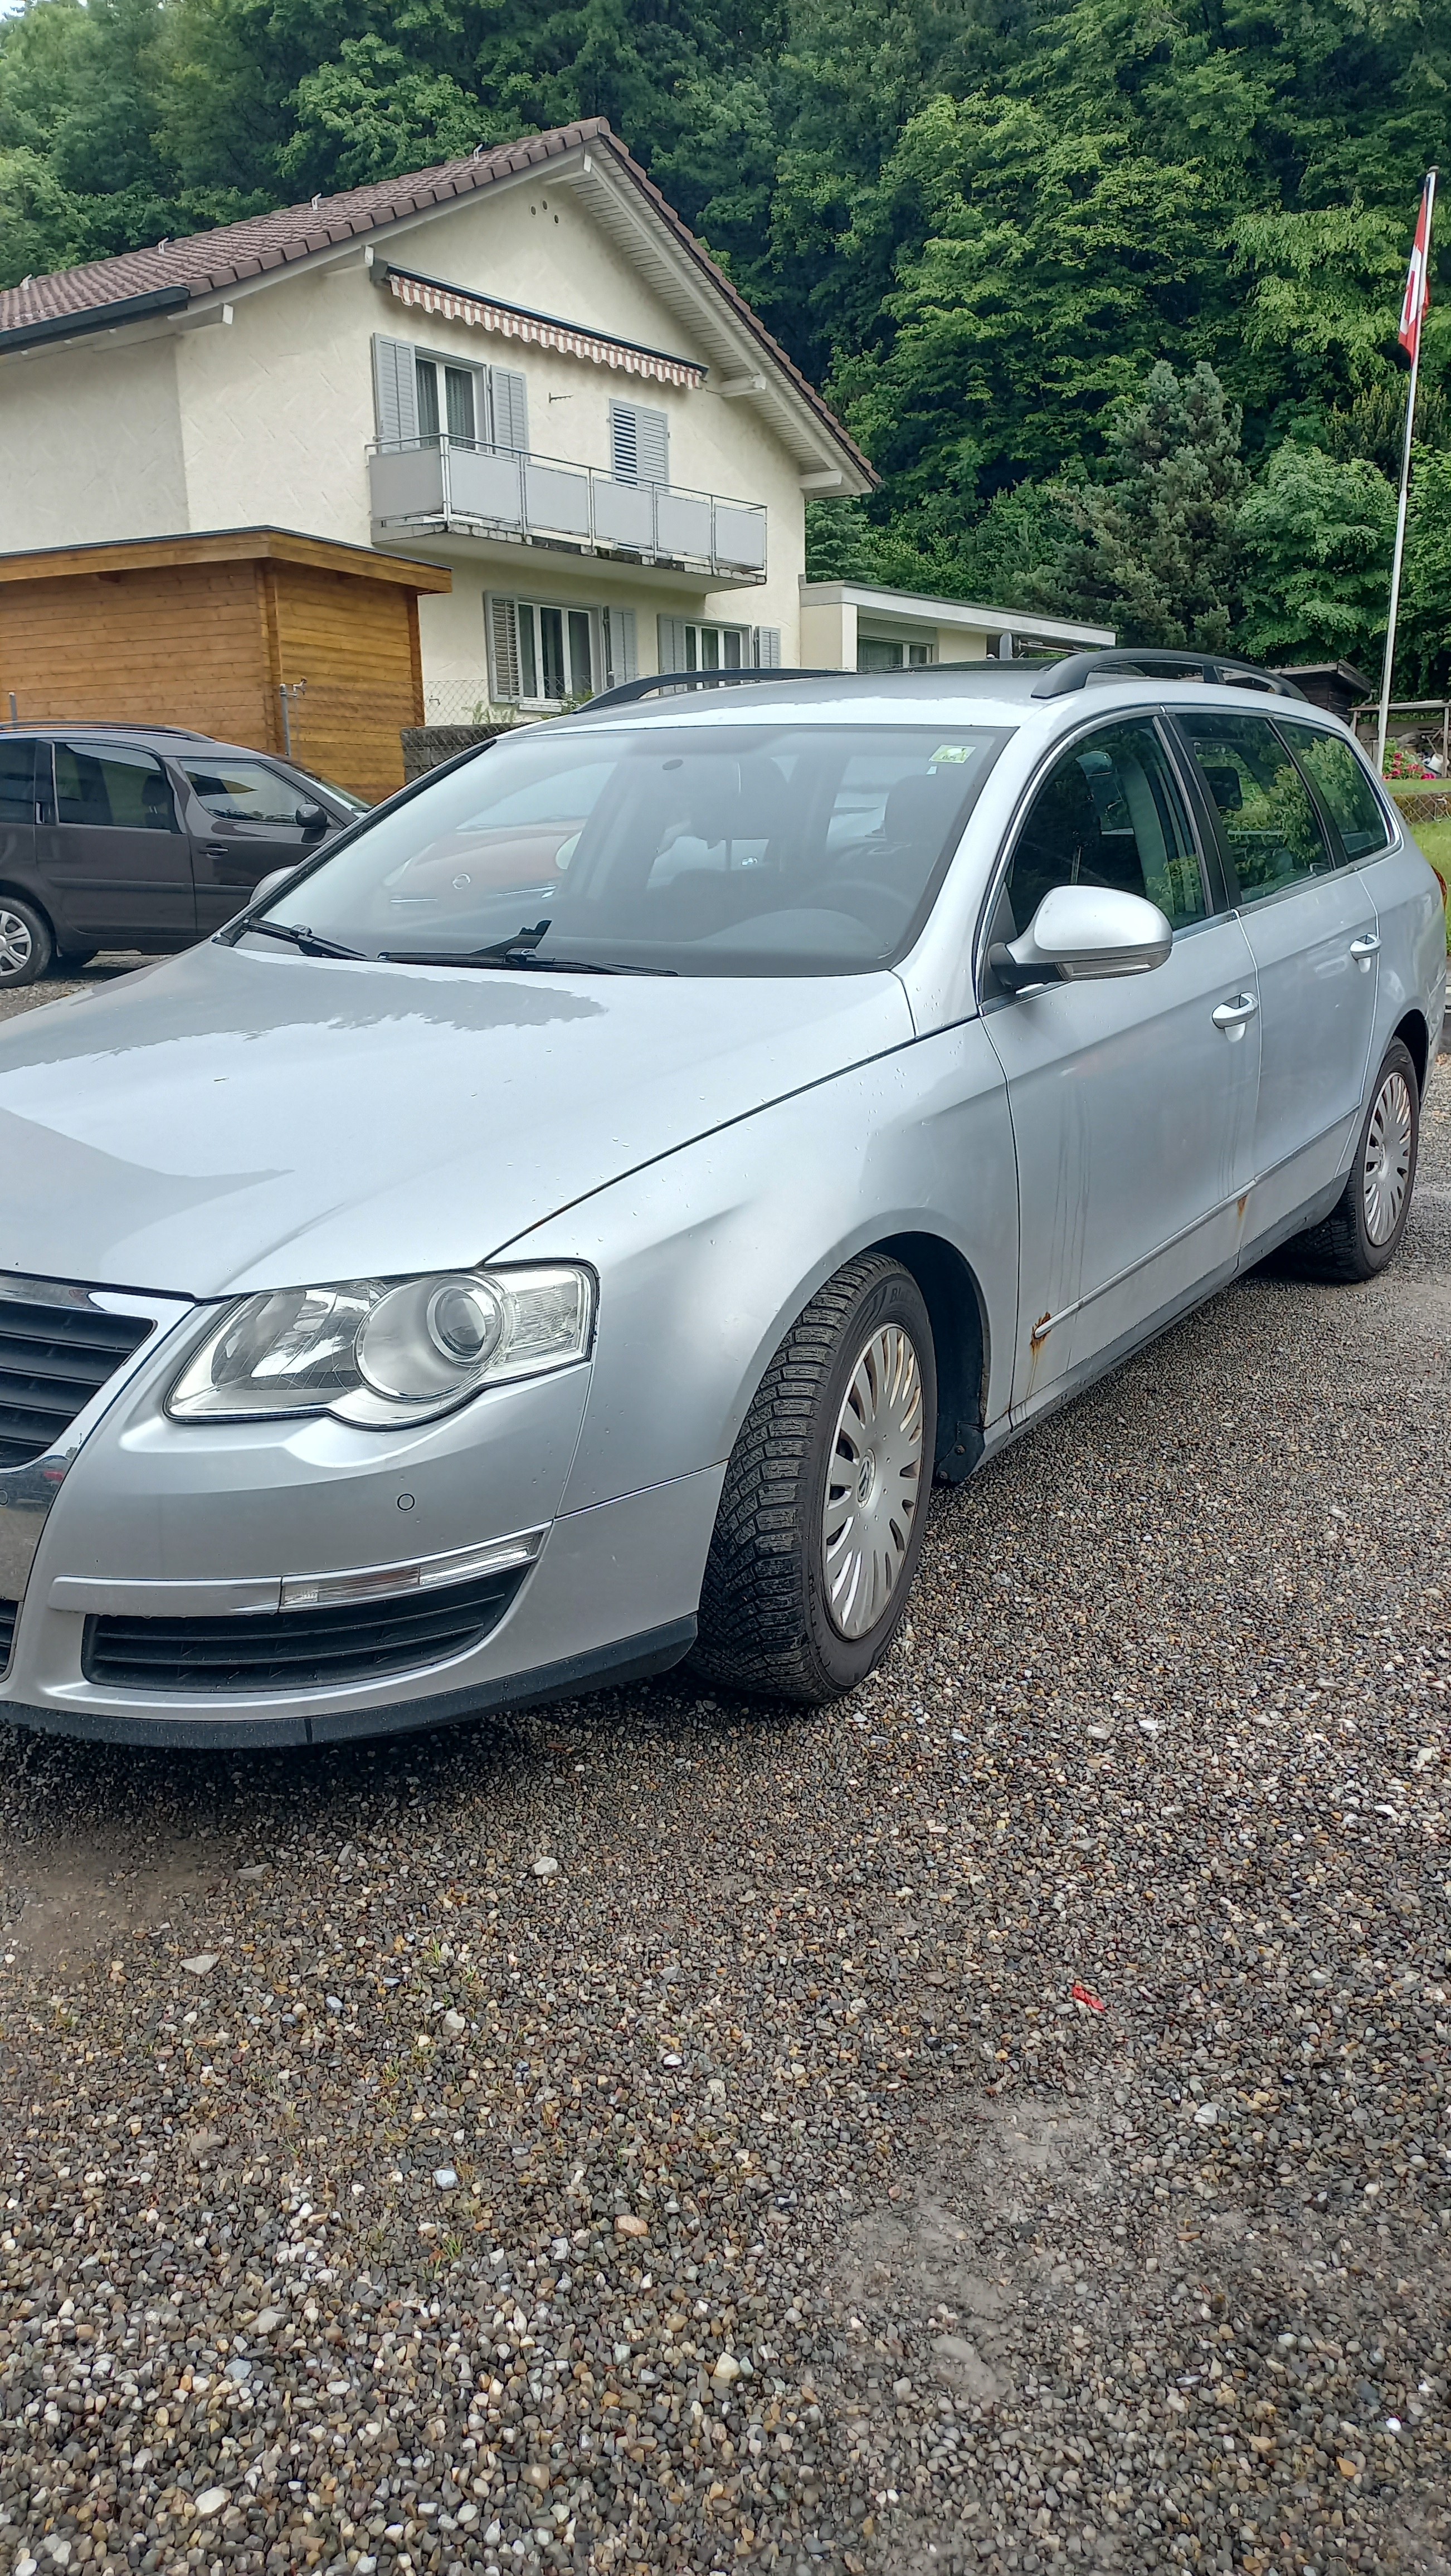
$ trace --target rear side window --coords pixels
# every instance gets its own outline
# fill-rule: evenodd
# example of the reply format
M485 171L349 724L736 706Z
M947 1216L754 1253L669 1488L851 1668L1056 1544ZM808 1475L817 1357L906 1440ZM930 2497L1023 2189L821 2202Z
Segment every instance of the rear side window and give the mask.
M1190 741L1205 786L1217 810L1244 903L1252 903L1330 871L1336 866L1305 782L1271 723L1260 717L1181 713L1178 719Z
M55 746L57 817L61 824L174 831L178 828L172 792L158 760L148 753L121 746L95 747L59 742Z
M1389 847L1391 829L1371 781L1348 742L1310 725L1284 719L1279 726L1318 790L1335 823L1347 858L1360 859Z
M0 824L33 824L35 820L35 744L33 740L0 735Z
M195 794L210 815L217 819L241 823L295 826L311 801L304 790L263 764L220 759L206 762L184 761L180 765Z

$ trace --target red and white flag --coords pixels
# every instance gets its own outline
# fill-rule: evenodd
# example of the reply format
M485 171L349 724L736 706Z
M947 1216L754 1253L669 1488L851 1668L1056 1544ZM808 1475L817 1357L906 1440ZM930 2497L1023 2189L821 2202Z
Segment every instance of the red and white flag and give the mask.
M1422 196L1399 327L1399 341L1414 361L1418 356L1422 319L1430 300L1429 268L1433 183L1428 177Z

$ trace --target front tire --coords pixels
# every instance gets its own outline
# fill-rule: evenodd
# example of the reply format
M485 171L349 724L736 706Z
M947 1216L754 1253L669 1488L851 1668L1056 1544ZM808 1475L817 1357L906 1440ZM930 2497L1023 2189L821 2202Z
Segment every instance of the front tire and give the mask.
M1402 1239L1411 1204L1418 1155L1420 1092L1414 1061L1403 1041L1393 1040L1377 1073L1343 1195L1327 1219L1300 1239L1295 1267L1305 1276L1337 1283L1362 1283L1378 1275L1392 1259Z
M53 952L53 939L48 923L36 908L14 894L0 893L0 992L30 984L45 972Z
M850 1262L817 1292L772 1359L732 1452L703 1583L694 1667L702 1677L749 1694L822 1705L855 1687L881 1662L903 1618L923 1539L936 1435L936 1371L930 1325L922 1295L905 1267L885 1256L869 1255Z

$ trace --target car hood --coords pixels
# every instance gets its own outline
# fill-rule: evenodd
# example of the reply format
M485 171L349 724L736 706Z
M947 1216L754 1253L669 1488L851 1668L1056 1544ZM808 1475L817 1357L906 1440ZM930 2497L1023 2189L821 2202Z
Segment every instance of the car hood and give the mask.
M912 1038L910 1009L894 974L824 979L607 978L363 965L210 944L20 1018L0 1033L0 1271L210 1297L259 1287L465 1265L496 1252L546 1217L717 1126Z

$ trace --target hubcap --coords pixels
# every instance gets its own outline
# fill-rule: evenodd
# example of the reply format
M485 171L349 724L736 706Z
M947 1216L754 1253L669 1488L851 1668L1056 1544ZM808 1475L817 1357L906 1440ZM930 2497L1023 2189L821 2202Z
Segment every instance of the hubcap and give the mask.
M1380 1246L1389 1240L1401 1216L1409 1181L1413 1127L1412 1105L1407 1083L1399 1070L1388 1074L1377 1095L1368 1127L1363 1170L1363 1200L1366 1231L1371 1243Z
M0 906L0 981L15 979L30 965L33 947L31 930L23 918L7 908Z
M852 1641L867 1635L881 1620L899 1583L920 1498L923 1442L923 1390L917 1353L908 1335L895 1325L875 1331L859 1355L837 1422L829 1464L822 1527L823 1565L828 1613L839 1634Z

